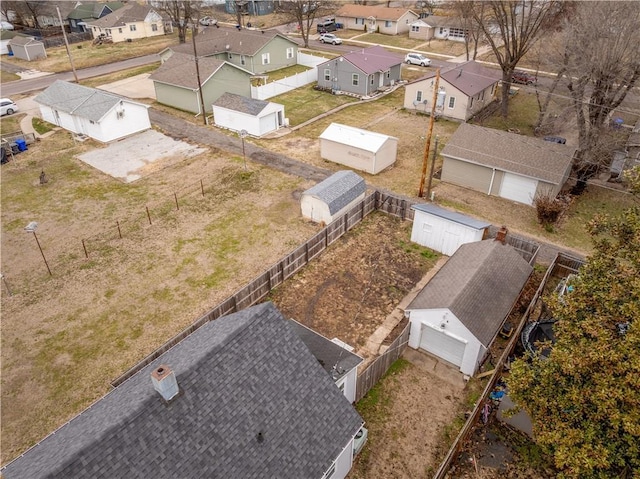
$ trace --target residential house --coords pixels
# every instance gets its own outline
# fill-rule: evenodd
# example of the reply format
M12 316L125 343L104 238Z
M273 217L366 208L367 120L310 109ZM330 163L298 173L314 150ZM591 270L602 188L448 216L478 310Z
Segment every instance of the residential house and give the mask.
M409 37L422 40L428 41L432 39L441 40L448 40L464 42L467 34L467 29L464 25L463 20L458 17L450 17L430 15L413 22L410 26Z
M296 333L295 327L270 303L263 303L205 324L152 361L139 365L138 371L88 408L4 467L1 471L5 479L59 477L106 477L185 478L190 477L312 479L344 479L353 463L355 438L362 430L363 420L336 385L332 377Z
M212 57L221 61L225 61L257 75L291 66L297 64L298 44L275 30L258 31L260 30L235 29L222 27L218 28L206 28L196 36L196 51L198 57ZM192 42L170 47L160 53L163 61L175 52L194 55L194 48Z
M69 27L71 32L80 32L80 33L89 31L86 23L94 21L111 13L124 6L124 3L117 1L108 2L86 1L81 1L67 16Z
M396 160L398 144L398 139L390 136L337 123L331 123L319 137L320 143L320 153L322 158L337 163L374 175L394 164Z
M349 170L343 170L335 173L304 192L301 197L301 206L302 216L314 222L328 224L340 218L363 199L366 193L366 184L363 178Z
M456 120L467 121L493 101L501 75L496 71L485 67L475 61L470 61L448 67L441 70L438 88L439 93L436 102L436 115ZM428 114L432 112L435 80L436 72L429 72L428 74L406 85L403 105L406 109Z
M372 32L377 32L390 35L396 35L408 32L411 24L419 18L419 15L411 10L404 8L393 8L376 6L349 4L345 4L335 14L336 23L344 24L344 28Z
M40 105L41 119L80 135L84 135L104 143L120 139L138 132L151 128L148 112L149 106L102 90L87 87L74 83L58 80L33 99Z
M204 103L205 113L211 113L213 103L225 93L233 93L241 96L250 97L251 93L251 72L223 60L212 57L203 57L198 59L197 70L195 59L192 55L184 53L174 53L169 59L162 63L159 68L148 77L153 81L156 95L156 99L159 103L200 115ZM200 89L202 93L202 101L200 97Z
M162 35L173 32L172 31L170 22L166 22L171 30L165 31L165 22L159 12L149 5L143 5L136 3L129 3L115 11L99 19L86 22L86 28L92 32L93 38L104 38L109 39L114 43Z
M285 125L285 119L284 106L276 103L250 98L225 91L212 105L214 120L216 126L239 132L244 130L249 136L261 137L277 130Z
M385 90L392 86L401 79L402 57L379 46L373 46L368 48L355 51L327 61L317 66L318 76L317 84L319 88L330 90L335 93L344 93L364 97L371 97L381 90Z
M528 205L533 205L535 198L540 195L555 197L561 190L569 176L576 149L568 145L549 142L540 139L465 123L461 124L449 140L441 153L443 160L441 180Z
M225 11L230 14L234 14L238 11L243 15L247 15L258 16L273 13L275 9L275 2L272 0L225 0Z
M15 58L17 58L28 61L32 61L46 58L47 56L45 47L43 42L32 37L21 35L17 35L9 40L8 47Z
M60 18L62 18L62 24L69 24L68 15L81 3L76 1L65 1L61 2L42 2L37 9L37 19L40 26L44 28L51 27L60 27L61 25ZM58 16L58 9L60 12L60 16Z
M408 305L405 312L411 324L409 346L426 351L458 367L464 375L473 376L485 358L492 344L517 300L533 269L531 265L511 246L500 241L490 239L461 245L446 263Z

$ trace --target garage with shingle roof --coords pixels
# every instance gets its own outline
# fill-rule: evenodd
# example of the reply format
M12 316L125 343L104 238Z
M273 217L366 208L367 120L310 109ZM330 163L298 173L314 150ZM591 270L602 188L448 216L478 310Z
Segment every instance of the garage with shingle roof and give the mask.
M285 115L284 106L280 104L251 98L227 92L218 98L212 105L215 126L236 131L245 130L249 136L260 137L277 130L285 125Z
M343 170L337 172L303 193L301 199L302 216L311 220L311 221L328 224L340 217L347 212L366 196L366 184L364 179L352 171Z
M554 197L559 193L569 176L576 148L568 145L548 142L541 139L504 131L463 123L458 128L449 140L441 153L443 160L441 179L446 182L466 187L522 203L532 205L537 195L547 195Z

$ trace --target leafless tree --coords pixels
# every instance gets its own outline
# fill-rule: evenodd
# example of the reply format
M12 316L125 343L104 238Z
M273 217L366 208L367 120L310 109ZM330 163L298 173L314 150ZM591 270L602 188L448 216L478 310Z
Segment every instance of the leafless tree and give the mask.
M513 72L520 61L535 43L542 32L556 24L558 20L564 14L565 2L554 0L524 0L520 1L504 0L474 1L471 10L474 19L487 40L502 70L501 112L505 119L508 114L509 91Z
M187 30L191 25L199 19L199 8L201 2L197 2L186 0L158 0L159 9L168 16L174 26L178 31L179 43L185 43Z
M453 2L452 7L460 19L461 25L465 32L465 48L467 61L472 59L475 60L477 56L479 42L483 35L481 27L474 19L474 9L477 8L481 10L485 7L482 1L477 7L473 0L461 0ZM478 14L483 17L482 10ZM473 52L471 55L471 49Z
M320 1L317 2L308 0L290 0L281 4L281 10L289 15L291 21L297 24L304 43L304 47L308 49L309 43L309 36L315 19L329 14L335 10L335 6L334 2Z
M563 48L559 53L560 63L558 76L566 85L570 93L579 136L579 150L574 166L578 179L578 191L586 185L586 181L595 175L601 167L608 165L611 153L610 139L612 130L609 125L613 111L620 106L629 92L637 84L640 77L640 9L636 1L617 1L613 2L578 2L574 13L563 27Z
M38 17L42 14L44 10L48 8L46 1L26 1L4 2L1 3L8 3L12 5L8 8L14 10L23 23L27 23L38 29L41 28Z

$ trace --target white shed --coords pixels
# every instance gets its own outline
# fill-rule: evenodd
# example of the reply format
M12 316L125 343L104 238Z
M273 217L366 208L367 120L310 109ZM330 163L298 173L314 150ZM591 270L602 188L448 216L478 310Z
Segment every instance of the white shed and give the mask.
M146 130L151 127L148 111L149 106L105 91L87 87L73 83L58 80L33 99L39 104L43 120L63 128L77 134L85 135L98 141L106 143Z
M320 136L320 142L321 158L372 174L376 174L395 163L396 159L398 139L390 136L336 123L331 123Z
M302 216L315 222L328 224L345 213L366 196L366 185L364 179L352 171L342 169L303 193L301 199Z
M235 131L246 130L249 135L256 137L260 137L277 130L285 125L284 105L246 97L232 93L226 92L217 99L212 105L214 120L215 125Z
M482 240L491 223L468 217L459 213L450 211L432 204L416 204L411 207L415 212L411 237L411 241L449 256L453 255L458 248L463 244Z
M404 311L410 322L409 346L426 351L458 367L463 374L474 376L528 280L533 268L514 248L499 241L490 239L461 245L455 253L418 294Z

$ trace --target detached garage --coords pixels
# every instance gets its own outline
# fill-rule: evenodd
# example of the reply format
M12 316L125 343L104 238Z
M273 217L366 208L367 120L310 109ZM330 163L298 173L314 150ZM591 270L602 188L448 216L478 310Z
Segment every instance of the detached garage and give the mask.
M47 58L46 50L43 42L35 39L34 37L30 37L19 35L15 35L9 42L9 47L15 57L21 59L29 61Z
M407 307L405 313L411 324L409 346L426 351L458 367L463 374L473 376L484 359L486 354L519 296L533 269L525 259L511 246L495 240L484 240L461 245L453 255Z
M351 168L372 174L376 174L390 166L396 161L398 139L390 136L336 123L331 123L320 136L320 149L322 158L333 162L345 165Z
M352 171L344 170L334 174L303 193L301 199L301 207L303 217L319 223L329 224L347 212L365 197L366 191L366 185L364 179Z
M215 125L235 131L245 130L250 136L260 137L277 130L285 125L284 106L276 103L254 99L227 92L217 99L212 106Z
M411 237L411 241L449 256L453 255L458 248L463 244L482 240L487 232L490 223L474 219L455 212L450 211L432 204L416 204L411 207L415 212Z
M576 149L568 145L549 142L540 139L493 129L463 123L458 128L441 153L443 160L441 179L446 182L458 185L532 206L537 195L549 195L554 198L561 190L569 176Z

